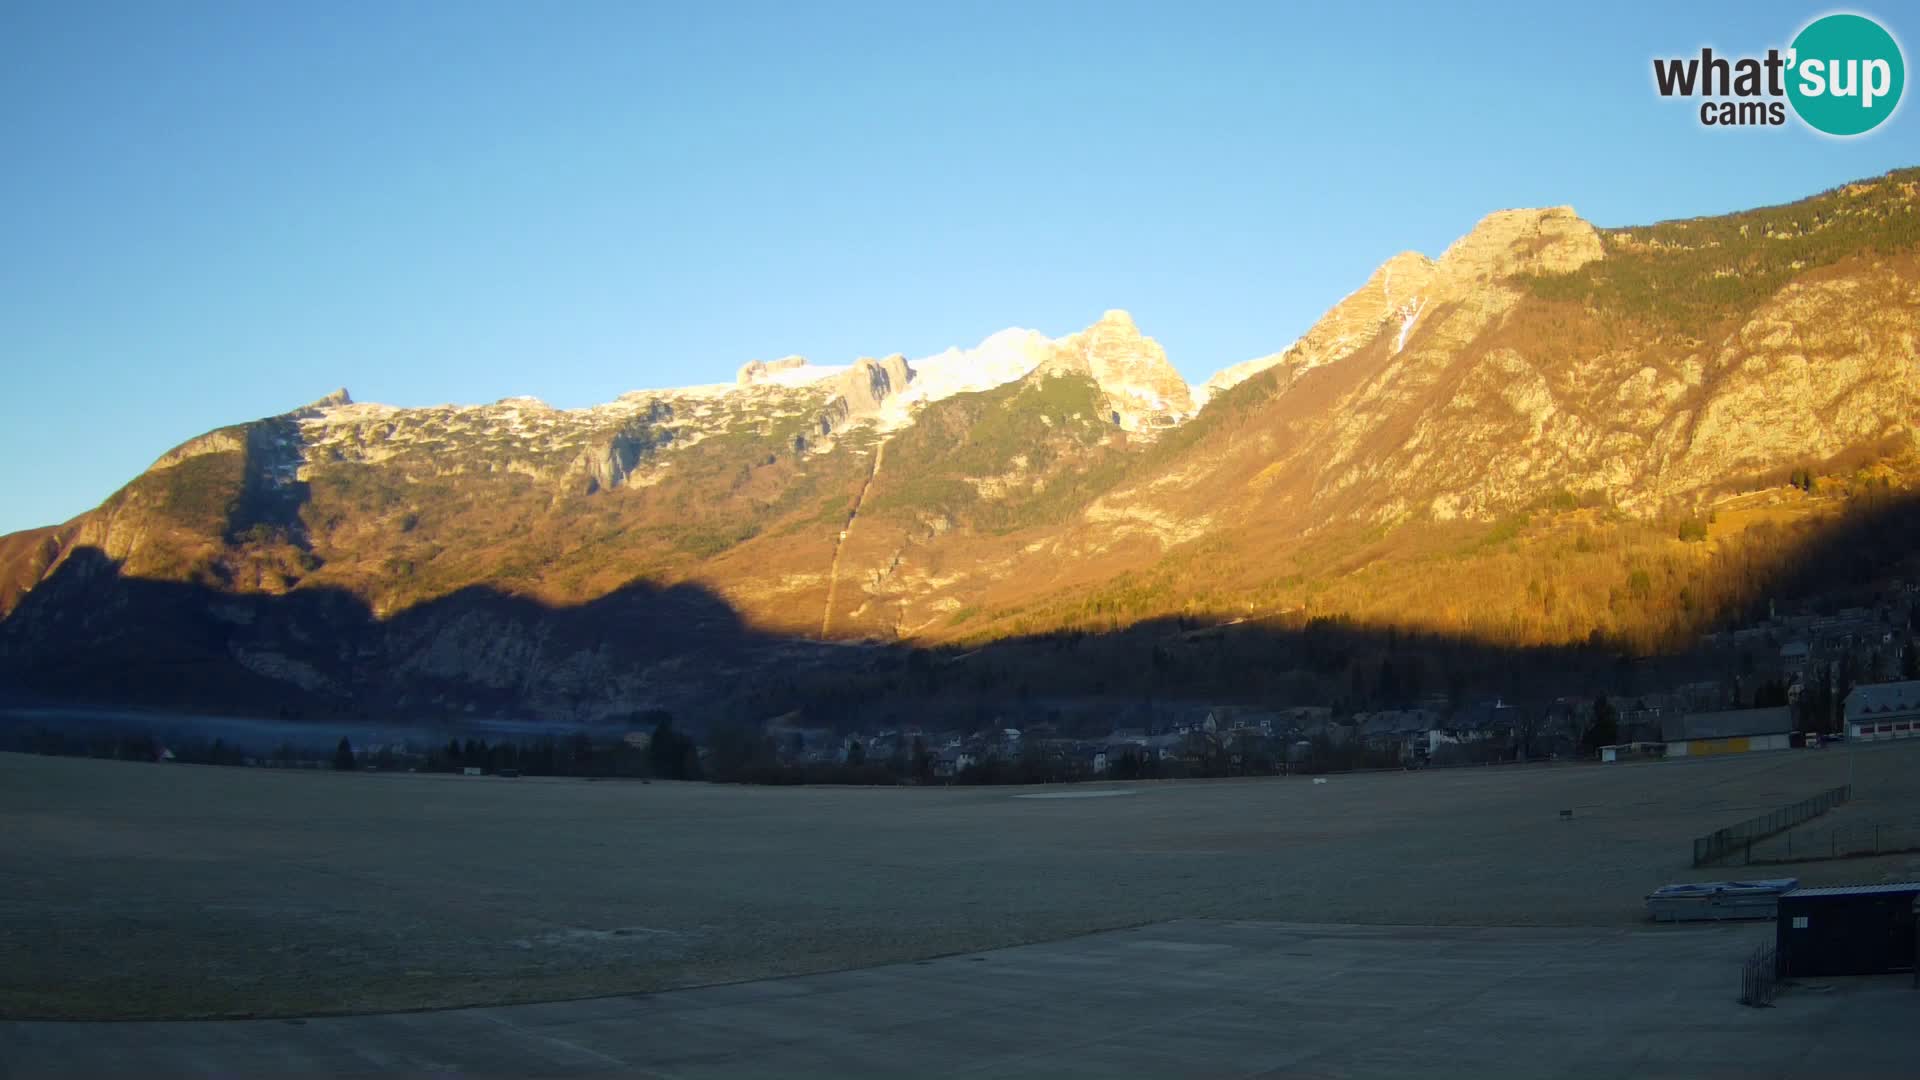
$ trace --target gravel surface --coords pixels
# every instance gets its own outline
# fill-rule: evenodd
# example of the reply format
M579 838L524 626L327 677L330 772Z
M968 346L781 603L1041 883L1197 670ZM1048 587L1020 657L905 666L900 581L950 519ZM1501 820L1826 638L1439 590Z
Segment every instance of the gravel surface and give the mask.
M511 1002L642 991L858 966L1010 945L1178 917L1237 917L1335 923L1621 925L1643 918L1642 896L1662 883L1742 874L1689 869L1690 838L1845 781L1847 752L1827 749L1617 766L1570 765L1335 776L1322 786L1301 778L1118 785L1128 797L1030 799L1036 788L814 789L296 772L0 756L0 1016L106 1018L315 1014ZM1920 742L1859 749L1855 781L1880 804L1920 813ZM1905 869L1883 860L1766 868L1817 883L1878 879Z

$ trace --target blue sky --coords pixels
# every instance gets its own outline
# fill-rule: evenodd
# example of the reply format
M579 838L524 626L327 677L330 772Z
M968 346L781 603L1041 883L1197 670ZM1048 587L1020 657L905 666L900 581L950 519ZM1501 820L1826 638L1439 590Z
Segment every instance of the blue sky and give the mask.
M534 394L562 407L592 404L633 388L726 380L744 360L799 352L823 363L894 351L921 356L1016 324L1063 335L1123 306L1190 379L1284 346L1388 256L1409 248L1436 254L1489 209L1566 203L1605 226L1777 203L1920 160L1920 125L1910 104L1872 136L1840 142L1799 129L1703 130L1689 105L1653 94L1650 58L1783 45L1821 4L1550 5L1344 4L1330 11L1267 3L767 4L372 2L232 4L12 0L0 9L0 531L60 521L92 506L174 444L214 426L283 411L345 384L359 398L415 406ZM1892 4L1853 9L1878 16L1913 49L1920 21Z

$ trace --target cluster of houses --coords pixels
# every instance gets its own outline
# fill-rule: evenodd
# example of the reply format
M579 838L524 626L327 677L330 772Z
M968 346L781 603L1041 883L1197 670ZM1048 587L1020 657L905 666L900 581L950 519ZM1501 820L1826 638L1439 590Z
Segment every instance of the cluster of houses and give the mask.
M1920 592L1920 587L1902 584L1891 601L1879 608L1852 607L1827 615L1807 614L1773 615L1748 626L1704 636L1702 644L1710 648L1768 649L1777 651L1781 671L1789 680L1802 683L1817 674L1822 664L1836 663L1843 657L1877 645L1887 649L1897 649L1903 637L1895 631Z
M1663 751L1666 756L1694 756L1817 745L1822 737L1796 731L1794 711L1790 706L1688 713L1670 719L1663 727ZM1869 742L1920 737L1920 679L1862 684L1852 687L1842 703L1842 732L1845 740ZM1603 759L1614 760L1606 751L1620 752L1621 747L1604 748Z
M849 738L830 729L786 728L783 758L793 763L846 761L855 742L867 761L904 760L918 748L931 756L933 776L949 780L986 761L1032 758L1065 764L1071 772L1099 777L1117 772L1125 759L1187 769L1264 772L1325 768L1331 755L1345 761L1413 767L1592 756L1583 739L1594 718L1592 700L1563 700L1530 712L1497 700L1450 711L1424 707L1333 717L1325 706L1269 710L1216 705L1190 721L1172 721L1162 730L1120 727L1100 737L1065 737L1046 724L969 733L908 728ZM1618 700L1617 742L1598 749L1603 762L1645 757L1684 757L1778 749L1812 744L1797 731L1792 706L1691 711L1673 694ZM1856 686L1844 702L1846 739L1865 740L1920 737L1920 680Z
M787 762L843 762L856 740L866 761L902 760L917 749L930 756L935 777L951 778L989 760L1046 760L1079 775L1109 775L1131 762L1225 771L1273 771L1389 764L1408 767L1593 756L1594 698L1565 696L1544 706L1521 707L1496 698L1458 706L1438 696L1413 707L1338 715L1326 706L1262 708L1228 705L1160 706L1143 717L1136 709L1103 735L1067 734L1048 721L969 732L902 727L852 739L831 729L802 727L797 715L781 718L770 731ZM1800 746L1819 739L1796 730L1808 725L1799 701L1817 682L1847 696L1835 699L1847 739L1920 738L1920 681L1887 681L1913 661L1904 655L1920 586L1899 585L1885 605L1826 614L1772 615L1751 626L1706 636L1703 647L1761 658L1738 678L1682 684L1664 692L1608 697L1617 733L1597 754L1603 761L1652 756L1698 756ZM1785 691L1761 708L1727 708L1728 703L1754 700L1754 688L1764 683Z
M1496 698L1461 705L1436 695L1409 707L1338 715L1327 706L1261 707L1166 703L1116 709L1113 728L1090 736L1084 718L1069 728L1051 721L1005 717L982 731L909 726L856 736L808 723L797 711L768 721L765 731L785 764L845 764L856 754L867 763L898 763L938 779L955 779L988 762L1022 762L1048 776L1208 775L1391 766L1416 767L1594 756L1595 698L1572 696L1524 707ZM1883 604L1823 614L1770 615L1756 624L1706 636L1704 650L1741 656L1740 675L1679 685L1668 691L1607 698L1615 735L1596 752L1602 761L1734 753L1816 744L1839 733L1857 742L1920 737L1920 678L1893 681L1898 674L1920 672L1920 656L1909 656L1920 585L1898 585ZM425 764L427 756L404 744L359 747L359 760L383 768ZM329 764L320 753L297 754L285 748L273 757L240 757L236 749L219 763L312 768ZM635 730L615 750L645 753L652 734ZM150 753L159 760L174 760L174 751L152 743ZM1761 701L1766 707L1728 708L1729 703Z
M1569 755L1578 751L1582 719L1591 713L1569 705L1548 718L1524 723L1519 709L1495 699L1451 711L1440 702L1424 707L1336 716L1324 705L1274 709L1221 705L1168 709L1155 726L1120 726L1101 736L1067 736L1048 722L970 732L903 728L850 737L830 729L788 726L769 729L783 758L791 763L845 762L855 752L869 762L905 759L917 747L931 756L934 777L951 779L988 760L1038 759L1067 765L1068 771L1097 776L1115 773L1128 761L1188 770L1267 772L1327 767L1329 760L1413 766Z

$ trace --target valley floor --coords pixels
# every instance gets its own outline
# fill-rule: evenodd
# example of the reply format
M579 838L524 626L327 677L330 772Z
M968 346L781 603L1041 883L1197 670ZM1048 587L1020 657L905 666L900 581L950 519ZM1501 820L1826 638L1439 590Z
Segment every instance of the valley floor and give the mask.
M1890 744L1644 764L1514 767L1344 776L1055 788L827 789L295 772L0 756L0 1017L92 1019L310 1015L509 1003L648 991L922 960L1177 919L1631 930L1643 925L1642 896L1660 883L1752 873L1689 868L1690 838L1847 781L1886 813L1920 814L1920 744ZM1766 868L1817 884L1920 875L1920 855ZM1114 797L1030 798L1111 789Z

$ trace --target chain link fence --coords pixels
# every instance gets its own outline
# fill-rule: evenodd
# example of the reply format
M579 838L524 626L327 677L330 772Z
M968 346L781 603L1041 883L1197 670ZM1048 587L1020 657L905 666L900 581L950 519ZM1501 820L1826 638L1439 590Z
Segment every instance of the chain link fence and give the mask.
M1754 844L1743 852L1746 864L1779 864L1920 851L1920 816L1869 822L1857 822L1828 829L1791 831Z
M1774 811L1739 823L1694 840L1692 866L1699 867L1713 865L1737 854L1743 862L1750 862L1752 848L1755 843L1777 835L1848 801L1852 795L1852 785L1844 785Z

